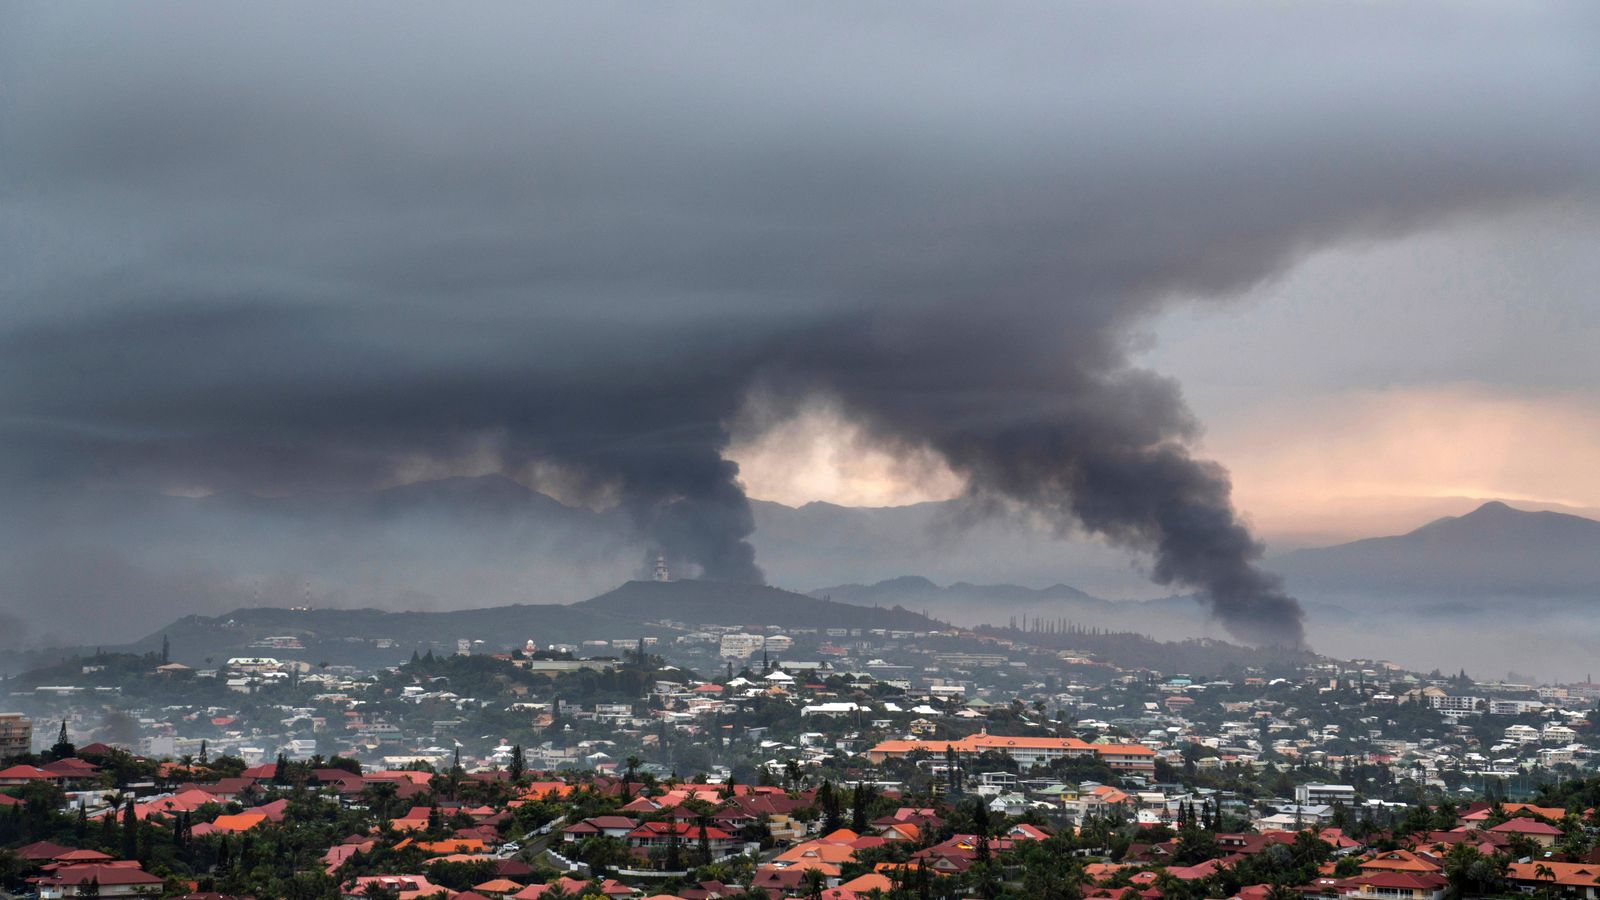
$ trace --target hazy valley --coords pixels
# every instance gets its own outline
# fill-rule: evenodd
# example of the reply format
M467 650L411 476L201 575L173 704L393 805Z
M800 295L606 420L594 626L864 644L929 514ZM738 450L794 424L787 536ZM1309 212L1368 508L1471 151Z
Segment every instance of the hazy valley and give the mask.
M498 476L419 483L377 492L343 492L274 498L222 495L194 498L127 492L86 493L56 511L54 520L15 532L6 569L7 606L22 624L8 630L11 640L71 645L127 642L166 620L259 606L368 607L421 612L533 604L549 608L594 597L649 571L649 546L621 513L570 506ZM815 503L798 508L757 501L755 544L771 583L856 606L898 606L963 626L1057 619L1096 628L1137 631L1161 639L1226 636L1192 595L1161 595L1134 557L1094 541L1061 539L1021 518L981 518L955 501L874 510ZM1265 560L1305 605L1312 646L1323 652L1393 657L1417 665L1445 665L1447 655L1465 651L1494 668L1580 667L1592 630L1581 616L1531 655L1514 636L1548 619L1587 609L1600 595L1600 523L1579 516L1518 510L1492 502L1462 516L1439 519L1405 534L1279 554ZM138 608L137 622L118 612Z

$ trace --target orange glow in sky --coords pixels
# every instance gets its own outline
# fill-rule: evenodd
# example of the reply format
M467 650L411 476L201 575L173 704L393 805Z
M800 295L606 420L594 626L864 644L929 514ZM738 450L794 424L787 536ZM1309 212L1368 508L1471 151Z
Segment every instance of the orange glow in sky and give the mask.
M1545 508L1571 507L1580 514L1600 505L1600 463L1593 451L1600 443L1600 410L1578 398L1528 399L1466 385L1326 395L1252 408L1207 424L1207 435L1197 453L1221 461L1234 475L1236 505L1263 535L1296 543L1329 542L1405 530L1435 516L1462 512L1460 498L1499 498ZM814 409L733 445L728 455L741 465L741 478L752 496L793 505L818 500L853 506L886 506L949 498L960 493L963 480L932 453L895 454L873 446L855 428L825 408Z

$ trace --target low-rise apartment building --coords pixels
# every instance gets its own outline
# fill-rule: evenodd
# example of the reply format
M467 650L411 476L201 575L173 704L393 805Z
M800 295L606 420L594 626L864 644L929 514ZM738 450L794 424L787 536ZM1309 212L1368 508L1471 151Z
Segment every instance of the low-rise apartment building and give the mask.
M0 713L0 759L21 755L32 751L32 722L20 713Z

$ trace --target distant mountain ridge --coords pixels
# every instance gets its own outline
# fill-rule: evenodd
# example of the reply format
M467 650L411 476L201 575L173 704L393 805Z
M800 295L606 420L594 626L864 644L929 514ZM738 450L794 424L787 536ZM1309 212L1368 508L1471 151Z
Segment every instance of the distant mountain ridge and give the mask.
M1002 599L1018 604L1023 604L1062 600L1109 602L1077 588L1061 583L1038 589L1011 584L976 584L960 580L942 588L923 576L908 575L881 581L871 585L845 585L826 590L858 596L871 596L880 592L923 591L937 592L946 596L976 594L995 599Z
M922 630L939 627L944 624L898 606L887 608L833 601L765 586L687 580L662 582L633 581L603 595L573 605L575 609L656 621L664 619L692 624L775 625L782 627L817 627L888 628Z
M808 591L811 596L829 598L863 606L900 606L963 626L1005 626L1014 621L1023 628L1033 619L1052 622L1063 619L1078 625L1135 631L1169 638L1197 634L1196 624L1204 619L1203 609L1192 595L1173 596L1141 601L1116 601L1100 598L1064 583L1038 589L1012 584L974 584L960 581L943 587L923 576L902 576L870 584L845 584Z
M1460 597L1531 596L1600 598L1600 521L1558 512L1518 510L1503 502L1491 500L1466 515L1441 518L1401 535L1371 538L1325 548L1299 550L1271 559L1267 566L1285 576L1292 591L1302 594L1450 595Z
M812 597L829 597L860 606L898 605L920 610L919 604L940 607L977 600L1017 612L1028 607L1054 603L1106 604L1111 602L1060 582L1040 590L1012 584L975 584L968 582L957 582L942 587L926 577L915 575L905 575L869 584L845 584L808 591Z
M569 603L596 597L643 573L651 549L624 512L568 505L507 477L488 475L423 481L374 491L313 492L275 498L233 493L190 498L147 491L86 490L60 502L50 523L0 522L0 649L127 641L132 626L253 607L300 606L441 611ZM1167 636L1219 633L1191 597L1136 602L1100 599L1150 596L1136 557L1086 540L1065 540L1024 520L976 516L958 500L873 509L812 502L798 508L753 500L757 557L772 584L806 588L836 583L810 595L866 606L899 607L963 625L1006 624L1012 616L1049 616ZM1265 561L1310 608L1368 611L1385 608L1396 597L1433 598L1406 608L1482 608L1493 597L1532 598L1570 606L1600 599L1600 522L1566 513L1520 511L1502 503L1484 503L1465 515L1437 519L1406 534L1284 554Z
M135 637L124 610L139 609L144 623L260 606L442 610L582 601L644 574L655 550L624 510L569 505L509 478L487 475L440 478L372 490L310 491L281 497L229 491L194 497L147 490L84 489L58 500L50 523L0 521L0 649L88 643L115 644ZM770 584L808 588L824 580L869 582L902 572L917 572L942 581L976 581L995 571L1026 583L1046 583L1069 571L1074 579L1135 581L1124 555L1087 542L1071 542L1016 521L972 518L956 501L870 509L811 503L799 508L752 500L756 531L750 538Z

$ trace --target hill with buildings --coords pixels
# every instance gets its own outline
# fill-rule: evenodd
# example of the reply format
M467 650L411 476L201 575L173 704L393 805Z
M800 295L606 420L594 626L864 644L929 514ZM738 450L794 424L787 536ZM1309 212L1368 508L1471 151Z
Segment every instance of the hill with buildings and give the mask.
M764 586L685 580L664 582L635 581L579 604L521 604L447 611L390 611L368 608L345 609L262 607L244 608L215 616L187 615L138 641L105 649L141 653L160 649L165 638L174 661L200 667L226 658L283 655L314 663L327 660L365 665L391 664L408 657L413 650L453 652L462 645L499 650L531 640L542 647L555 643L582 644L585 656L626 652L641 636L667 640L703 623L740 627L837 627L924 630L940 628L944 624L905 610L853 606ZM87 654L94 648L66 647L16 655L25 669L75 654ZM607 647L592 646L595 641L607 641Z
M214 616L187 615L136 642L112 649L140 652L158 649L166 638L174 660L196 667L231 657L286 657L310 662L331 661L367 666L394 664L408 657L414 651L455 652L465 640L468 648L501 650L531 640L540 646L596 640L615 642L615 652L620 655L640 637L671 638L670 630L630 617L558 604L519 604L486 608L444 611L391 611L372 609L245 608ZM606 655L607 649L589 648L590 655Z
M689 624L708 623L751 626L883 628L917 630L938 629L943 623L897 606L886 607L835 601L765 586L687 580L677 581L632 581L608 593L574 605L574 609L647 621L667 620Z

